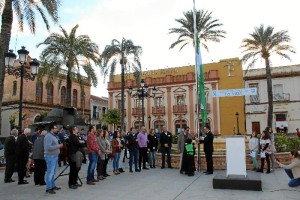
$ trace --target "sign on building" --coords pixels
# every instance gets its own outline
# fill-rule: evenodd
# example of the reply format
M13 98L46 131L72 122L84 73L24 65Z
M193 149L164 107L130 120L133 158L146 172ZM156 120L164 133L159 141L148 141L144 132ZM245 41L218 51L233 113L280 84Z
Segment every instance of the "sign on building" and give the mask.
M240 89L236 89L220 90L213 90L212 93L212 97L226 97L239 96L256 95L257 95L257 88L242 88Z

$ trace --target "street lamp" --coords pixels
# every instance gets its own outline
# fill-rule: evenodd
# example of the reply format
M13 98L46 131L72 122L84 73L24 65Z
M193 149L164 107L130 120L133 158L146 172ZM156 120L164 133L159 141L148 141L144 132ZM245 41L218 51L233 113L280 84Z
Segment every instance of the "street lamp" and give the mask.
M238 122L239 117L239 113L237 111L236 113L235 116L236 114L237 126L237 135L240 135L239 128L239 120Z
M23 45L21 49L17 51L19 56L19 63L22 65L19 67L15 66L15 61L17 56L13 53L13 50L9 50L9 52L4 54L5 58L5 68L6 66L5 72L10 75L14 75L17 78L21 77L20 89L19 110L19 120L18 127L19 125L19 130L22 131L22 119L23 99L23 84L24 78L27 82L29 80L34 81L36 76L38 73L38 69L40 65L40 63L36 60L38 59L32 59L29 63L31 71L29 73L25 68L25 67L27 63L27 57L29 53L30 52L26 50L24 46Z
M151 126L151 116L149 114L148 118L149 126L149 130Z
M131 97L138 97L141 101L142 99L142 125L145 126L144 119L144 98L146 98L150 97L154 98L157 91L157 88L156 90L155 85L152 89L152 95L148 94L148 86L145 82L144 79L142 79L140 85L141 87L136 90L136 94L132 95L133 91L133 87L131 86L129 86L129 92Z

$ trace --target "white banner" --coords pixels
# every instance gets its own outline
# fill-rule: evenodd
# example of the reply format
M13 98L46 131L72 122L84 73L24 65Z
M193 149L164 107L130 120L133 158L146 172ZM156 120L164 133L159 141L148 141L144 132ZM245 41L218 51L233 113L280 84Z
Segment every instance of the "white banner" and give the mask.
M240 96L253 95L257 95L257 88L253 87L254 88L246 88L236 89L220 90L213 90L212 93L212 97L225 97Z

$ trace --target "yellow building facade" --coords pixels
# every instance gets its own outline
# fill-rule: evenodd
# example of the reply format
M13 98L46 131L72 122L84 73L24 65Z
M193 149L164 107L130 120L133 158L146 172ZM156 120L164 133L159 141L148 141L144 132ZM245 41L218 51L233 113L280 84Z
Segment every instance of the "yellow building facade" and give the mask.
M157 90L155 97L144 98L144 123L147 128L154 128L157 132L161 131L162 126L167 126L168 130L175 134L181 132L184 127L189 126L192 133L197 133L198 128L201 124L201 113L198 119L196 108L198 99L195 77L195 66L185 66L183 67L178 67L144 71L141 77L149 87L148 92L150 95L154 86ZM245 131L244 96L228 97L212 97L212 91L217 90L238 89L243 88L243 77L241 61L237 58L221 60L214 63L204 64L205 80L205 92L207 104L207 113L208 123L211 127L211 129L215 135L233 135L239 131L242 135ZM125 125L127 130L131 127L139 128L142 124L142 100L135 95L136 90L139 86L135 81L132 75L127 75L125 89ZM120 75L115 75L113 82L108 82L109 104L110 109L116 108L121 109L121 79ZM129 90L129 86L133 87L133 92L131 96ZM236 113L240 114L237 117Z

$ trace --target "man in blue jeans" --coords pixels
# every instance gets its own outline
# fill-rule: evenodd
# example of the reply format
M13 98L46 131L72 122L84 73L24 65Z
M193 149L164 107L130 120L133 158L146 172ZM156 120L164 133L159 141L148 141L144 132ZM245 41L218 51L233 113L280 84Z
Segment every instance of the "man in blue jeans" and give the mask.
M61 188L56 186L54 180L55 173L57 165L58 160L58 156L60 152L60 148L62 148L64 144L59 144L56 136L57 130L57 126L53 124L52 123L49 127L49 131L45 137L44 140L44 156L46 163L47 167L46 176L46 193L52 194L56 194L55 190L60 190Z
M95 185L95 182L99 182L99 180L95 179L94 176L94 171L97 163L98 155L100 155L100 150L95 134L96 130L95 126L91 125L90 125L88 134L87 139L87 147L89 159L89 164L87 174L87 184L90 185Z
M131 173L133 172L132 167L134 161L135 172L140 172L140 171L137 165L138 155L138 149L137 136L137 132L135 128L131 127L129 133L128 131L128 136L126 138L127 142L127 146L129 153L129 172Z

